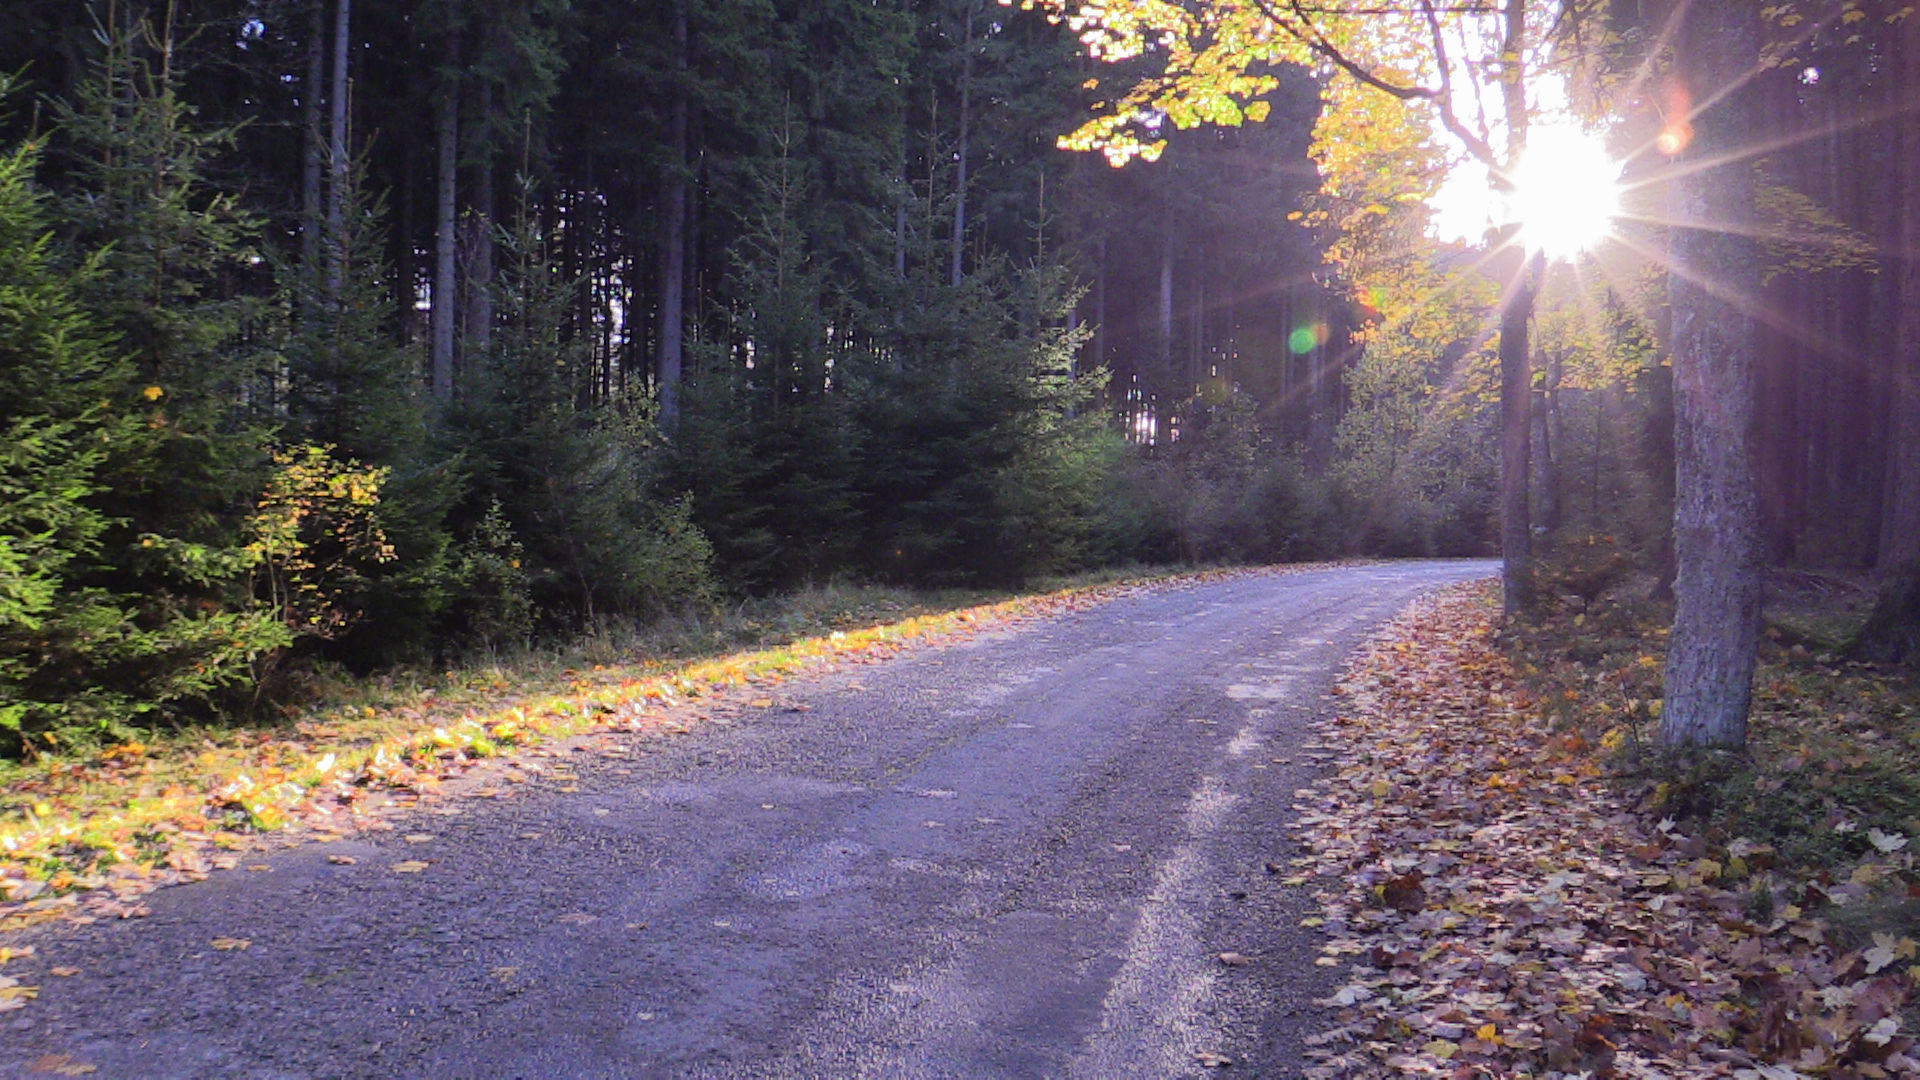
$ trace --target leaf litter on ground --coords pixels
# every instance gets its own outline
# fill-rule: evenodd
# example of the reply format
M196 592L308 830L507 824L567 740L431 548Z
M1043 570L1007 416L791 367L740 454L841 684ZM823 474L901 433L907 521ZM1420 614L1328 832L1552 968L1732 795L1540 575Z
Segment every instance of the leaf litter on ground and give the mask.
M1920 1077L1920 1055L1906 1021L1920 977L1912 937L1882 934L1872 949L1846 949L1820 914L1790 905L1766 912L1745 889L1769 853L1739 837L1709 839L1650 814L1604 771L1605 759L1580 737L1551 731L1526 686L1494 643L1498 607L1488 584L1451 588L1408 609L1356 655L1335 696L1337 715L1319 725L1318 738L1339 750L1336 771L1297 793L1300 834L1310 854L1295 867L1320 904L1325 956L1344 969L1342 985L1322 1002L1338 1025L1309 1039L1309 1077L1445 1076L1835 1078ZM1868 877L1899 884L1914 877L1913 854L1889 838Z

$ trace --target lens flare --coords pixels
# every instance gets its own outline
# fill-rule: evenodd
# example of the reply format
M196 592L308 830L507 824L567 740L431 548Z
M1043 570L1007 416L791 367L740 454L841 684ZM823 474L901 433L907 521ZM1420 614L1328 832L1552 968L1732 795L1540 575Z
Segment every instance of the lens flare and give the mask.
M1544 252L1550 258L1570 258L1597 246L1611 235L1614 220L1621 214L1621 163L1611 157L1598 137L1573 126L1538 127L1529 133L1526 149L1511 176L1512 188L1507 201L1508 218L1519 226L1518 242L1528 250Z

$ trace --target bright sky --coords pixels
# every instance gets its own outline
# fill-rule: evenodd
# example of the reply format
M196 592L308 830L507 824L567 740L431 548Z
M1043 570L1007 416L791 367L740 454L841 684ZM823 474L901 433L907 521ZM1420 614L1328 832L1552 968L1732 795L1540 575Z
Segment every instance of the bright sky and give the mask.
M1489 227L1514 220L1523 222L1523 242L1544 249L1550 257L1569 257L1600 242L1619 210L1618 181L1622 166L1608 155L1601 134L1585 130L1571 114L1565 84L1557 75L1546 75L1530 80L1529 90L1538 118L1529 131L1529 146L1515 176L1518 192L1504 200L1490 189L1486 167L1470 157L1454 137L1436 126L1439 141L1454 152L1454 163L1431 205L1434 211L1433 232L1439 240L1479 244Z

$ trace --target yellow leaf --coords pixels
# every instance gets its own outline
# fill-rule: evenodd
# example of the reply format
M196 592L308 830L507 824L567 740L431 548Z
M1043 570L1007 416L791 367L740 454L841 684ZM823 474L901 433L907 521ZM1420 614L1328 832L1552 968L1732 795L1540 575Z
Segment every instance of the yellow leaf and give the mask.
M753 708L762 709L771 708L774 703L772 699L768 698L758 698L750 701L749 706Z
M249 939L242 939L230 937L217 937L211 943L213 948L220 951L243 951L249 948L251 943Z
M30 1062L27 1067L30 1072L46 1073L64 1076L78 1076L90 1074L98 1071L96 1066L75 1061L69 1054L46 1054Z
M1449 1060L1459 1052L1459 1044L1443 1039L1435 1039L1424 1046L1424 1050L1443 1060Z
M156 401L164 395L165 391L160 386L148 386L142 392L145 399L151 402Z
M428 868L429 863L417 860L406 860L398 863L392 864L391 869L393 873L409 874L421 872Z
M1498 1033L1496 1025L1489 1023L1481 1026L1476 1032L1476 1038L1483 1042L1492 1043L1498 1043Z
M1374 798L1379 799L1385 799L1391 794L1392 788L1391 783L1383 779L1376 779L1371 786L1371 792Z

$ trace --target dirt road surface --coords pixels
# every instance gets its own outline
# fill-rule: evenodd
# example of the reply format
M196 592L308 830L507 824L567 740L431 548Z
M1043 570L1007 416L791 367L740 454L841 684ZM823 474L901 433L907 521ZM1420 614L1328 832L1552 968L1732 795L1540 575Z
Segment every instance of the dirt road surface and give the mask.
M1425 590L1492 573L1489 562L1425 562L1279 572L1142 591L1094 608L784 683L765 707L673 739L592 738L568 758L578 779L534 776L507 800L453 799L381 833L249 859L271 871L233 871L153 895L151 918L15 934L38 952L7 972L44 988L29 1008L0 1016L0 1075L34 1078L92 1065L95 1080L386 1078L1125 1078L1292 1076L1333 970L1318 966L1304 890L1283 884L1294 795L1320 768L1304 724L1334 708L1328 694L1342 661L1367 632ZM1231 1059L1224 1072L1207 1069L1202 1053Z

